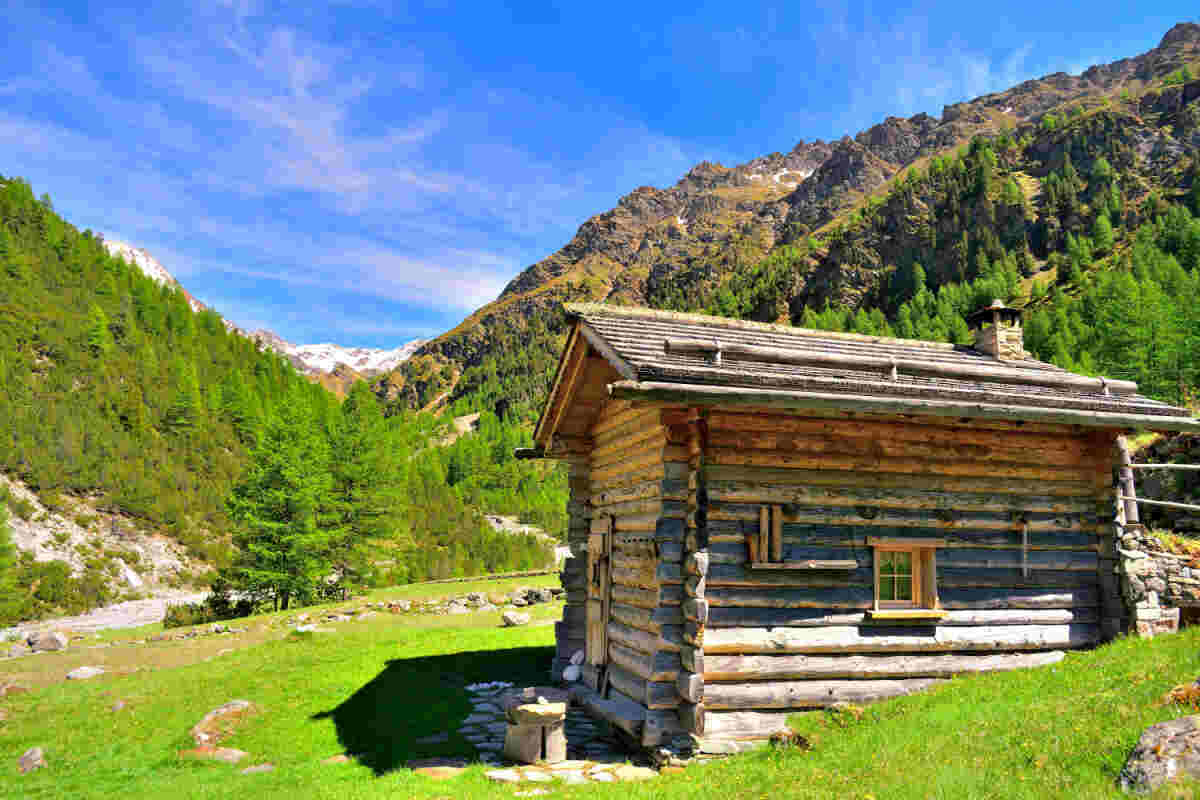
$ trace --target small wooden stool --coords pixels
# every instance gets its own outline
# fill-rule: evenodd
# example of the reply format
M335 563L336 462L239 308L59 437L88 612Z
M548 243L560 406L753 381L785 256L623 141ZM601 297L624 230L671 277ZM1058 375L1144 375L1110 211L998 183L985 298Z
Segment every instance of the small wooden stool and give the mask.
M554 763L567 760L565 725L567 706L565 702L552 703L543 701L510 706L506 711L507 727L503 752L506 757L514 761L526 763Z

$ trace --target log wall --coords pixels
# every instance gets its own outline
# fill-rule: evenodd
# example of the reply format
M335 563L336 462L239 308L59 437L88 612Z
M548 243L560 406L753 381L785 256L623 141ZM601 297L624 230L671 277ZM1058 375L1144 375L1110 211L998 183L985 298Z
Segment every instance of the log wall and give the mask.
M584 648L586 632L585 621L587 592L585 583L586 579L587 543L591 517L590 502L589 459L585 456L569 459L568 466L569 497L568 502L568 544L572 553L564 562L559 578L565 591L565 603L562 620L555 623L556 651L552 669L552 679L559 680L573 653Z
M689 518L686 533L705 545L702 576L687 568L688 540L676 560L665 549L657 569L660 604L640 617L659 638L660 653L678 647L677 699L647 683L644 691L662 703L679 702L684 726L704 741L706 713L713 723L707 735L720 736L727 720L776 720L780 709L823 706L841 700L860 702L906 694L955 674L1052 663L1064 649L1095 644L1114 625L1111 598L1111 435L1057 426L994 422L928 425L902 419L846 420L712 410L704 414L704 454L688 475L704 501L700 520ZM867 620L874 601L873 538L937 540L935 586L945 618L913 624ZM835 563L838 570L752 567L747 556L747 536L760 533L765 505L783 513L781 543L772 538L774 561ZM657 655L641 669L662 682L677 662ZM676 411L663 411L669 432ZM692 494L686 511L695 512L698 498Z

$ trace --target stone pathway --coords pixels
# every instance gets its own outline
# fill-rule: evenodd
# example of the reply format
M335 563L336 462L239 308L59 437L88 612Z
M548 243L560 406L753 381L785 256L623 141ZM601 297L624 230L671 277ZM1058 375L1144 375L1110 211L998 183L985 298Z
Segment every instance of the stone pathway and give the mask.
M659 774L648 767L631 765L629 756L603 723L596 722L580 707L569 704L565 724L568 760L553 764L511 766L486 772L487 779L501 783L548 783L557 779L568 784L602 783L629 780L643 780ZM475 746L483 763L500 765L504 760L502 753L507 724L503 707L504 696L513 688L511 683L497 681L466 686L473 710L459 728L459 733Z

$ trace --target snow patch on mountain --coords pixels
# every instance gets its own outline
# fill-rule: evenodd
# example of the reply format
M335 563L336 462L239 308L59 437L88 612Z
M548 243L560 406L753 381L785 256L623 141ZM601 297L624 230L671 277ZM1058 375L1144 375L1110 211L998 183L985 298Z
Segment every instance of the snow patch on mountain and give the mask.
M361 347L349 348L330 343L299 345L292 348L290 354L294 355L310 368L330 373L339 364L346 364L357 372L370 376L391 370L408 359L423 342L418 339L395 348L387 350Z
M329 374L341 363L368 378L389 371L406 360L423 344L424 340L414 340L392 349L346 347L331 343L294 345L271 331L263 329L247 332L226 319L225 323L228 330L261 343L263 347L273 350L287 358L300 370L310 375ZM146 275L159 284L181 289L194 311L206 310L206 306L191 296L171 273L146 250L116 239L105 238L103 243L110 253L137 267Z
M110 254L123 259L128 263L137 267L147 276L160 285L170 286L183 291L189 305L194 311L201 311L206 309L205 305L191 296L171 273L146 250L118 240L105 238L103 244Z
M368 378L393 369L405 361L423 344L425 340L414 340L392 349L384 349L360 347L347 347L331 343L295 345L283 339L271 331L262 329L251 332L248 336L289 359L297 368L310 374L331 373L340 365L345 365Z

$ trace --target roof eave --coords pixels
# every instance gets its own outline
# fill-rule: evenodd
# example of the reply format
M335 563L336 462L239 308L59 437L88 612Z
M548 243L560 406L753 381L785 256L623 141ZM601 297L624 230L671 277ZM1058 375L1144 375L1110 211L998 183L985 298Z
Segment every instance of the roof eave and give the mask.
M795 410L816 410L928 416L1061 424L1103 428L1139 429L1160 432L1200 432L1200 419L1192 417L1085 411L1025 406L863 395L856 395L655 382L642 382L626 380L609 384L610 394L615 398L705 406L748 406Z

